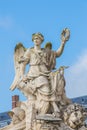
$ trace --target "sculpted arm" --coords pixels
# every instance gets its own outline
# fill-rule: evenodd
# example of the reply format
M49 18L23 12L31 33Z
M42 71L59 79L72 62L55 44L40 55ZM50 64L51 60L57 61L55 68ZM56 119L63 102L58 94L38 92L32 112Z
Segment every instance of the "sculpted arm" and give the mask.
M70 32L68 28L66 28L62 31L61 36L61 44L57 51L56 52L56 57L62 56L61 55L63 52L66 41L68 41L70 36Z
M21 76L23 76L25 71L26 65L29 63L30 59L30 50L28 48L27 50L24 55L24 56L20 58L19 63L20 65L21 63Z
M27 49L24 55L24 56L21 57L19 61L19 63L23 63L25 65L29 63L30 55L30 49Z
M62 56L61 55L63 52L65 44L63 41L60 46L56 52L56 57Z

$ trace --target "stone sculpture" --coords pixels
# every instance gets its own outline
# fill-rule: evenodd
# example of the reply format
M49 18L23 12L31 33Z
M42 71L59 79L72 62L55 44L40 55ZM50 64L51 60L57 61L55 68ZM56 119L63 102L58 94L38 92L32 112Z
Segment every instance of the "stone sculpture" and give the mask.
M61 56L62 52L63 52L66 41L68 41L70 36L70 31L66 28L62 31L61 36L61 44L58 50L57 51L53 51L52 49L52 45L49 41L45 46L45 48L41 48L41 44L44 40L43 34L39 33L34 33L32 36L32 40L34 43L34 47L27 49L20 43L16 45L14 53L15 74L15 77L13 82L10 88L12 91L16 88L20 90L27 98L27 101L23 102L18 102L18 107L17 107L8 113L11 117L12 119L12 123L4 128L0 129L1 130L53 130L78 130L84 126L84 130L86 130L86 129L83 123L84 121L84 116L82 108L78 105L72 104L71 100L67 98L65 90L65 86L66 84L64 76L64 69L69 68L65 66L61 66L59 69L55 70L56 60L57 57ZM29 64L29 71L26 73L25 69L27 64ZM74 116L77 115L79 116Z

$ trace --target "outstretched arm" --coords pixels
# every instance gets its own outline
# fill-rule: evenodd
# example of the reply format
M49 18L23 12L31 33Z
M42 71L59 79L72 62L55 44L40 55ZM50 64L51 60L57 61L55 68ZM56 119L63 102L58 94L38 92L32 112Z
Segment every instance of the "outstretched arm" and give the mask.
M20 67L20 75L22 78L25 73L26 66L29 62L30 58L30 54L29 49L27 49L23 57L21 57L19 61Z
M56 52L56 57L62 56L61 55L63 52L65 44L65 42L62 42L60 46Z
M70 32L68 28L66 28L62 31L61 36L61 44L57 51L56 52L56 57L62 56L61 55L63 52L66 41L68 41L70 36Z

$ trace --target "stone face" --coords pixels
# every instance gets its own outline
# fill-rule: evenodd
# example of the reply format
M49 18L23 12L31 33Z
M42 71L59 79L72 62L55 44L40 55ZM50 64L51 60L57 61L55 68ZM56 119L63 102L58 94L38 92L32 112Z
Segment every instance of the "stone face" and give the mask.
M65 124L69 125L71 128L76 129L81 127L82 126L85 119L85 115L86 117L83 107L77 104L72 104L68 106L64 111L64 116L63 114Z
M18 102L16 108L11 110L9 113L12 119L12 121L10 125L1 129L0 130L79 130L83 126L84 116L82 109L79 105L75 105L75 104L70 105L71 103L70 99L67 98L65 90L65 86L66 84L64 76L64 69L69 68L65 66L62 66L58 69L54 71L52 70L55 69L56 58L60 56L63 52L65 45L66 41L68 40L70 35L70 31L66 28L67 29L64 29L61 35L61 44L57 51L53 51L52 48L50 41L48 46L48 44L46 44L45 48L40 48L41 44L44 39L43 35L41 33L37 33L32 35L32 39L34 43L34 47L33 48L25 49L25 47L21 44L20 43L16 45L14 53L15 71L15 77L10 89L13 90L16 88L20 90L27 98L28 99L24 102ZM27 64L29 64L30 65L29 70L26 74L25 69Z

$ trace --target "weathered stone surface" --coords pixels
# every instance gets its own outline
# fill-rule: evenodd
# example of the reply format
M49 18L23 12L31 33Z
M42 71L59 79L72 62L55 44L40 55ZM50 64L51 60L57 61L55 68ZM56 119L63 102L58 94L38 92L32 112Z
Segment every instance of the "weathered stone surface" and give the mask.
M65 90L65 86L66 84L64 76L64 69L69 68L65 66L62 66L58 69L54 71L56 63L56 58L60 56L63 52L65 45L66 41L68 41L70 35L70 31L66 28L62 31L61 38L61 44L57 51L53 51L52 49L52 45L50 42L46 44L45 48L41 48L41 43L43 42L44 38L42 34L40 33L36 33L32 35L32 40L34 43L34 47L32 48L27 49L20 43L16 45L14 53L15 71L15 77L13 82L10 88L10 90L14 90L16 88L20 90L27 98L26 102L21 102L17 103L18 107L9 112L9 116L10 115L12 119L12 123L8 126L5 127L1 129L0 130L86 130L83 123L85 114L84 113L80 105L72 104L71 103L70 99L67 98ZM28 63L30 65L29 70L26 74L25 68Z
M57 123L62 121L62 119L57 117L52 116L54 115L49 114L46 114L42 115L38 115L36 116L36 120L38 120L50 122L57 122Z

